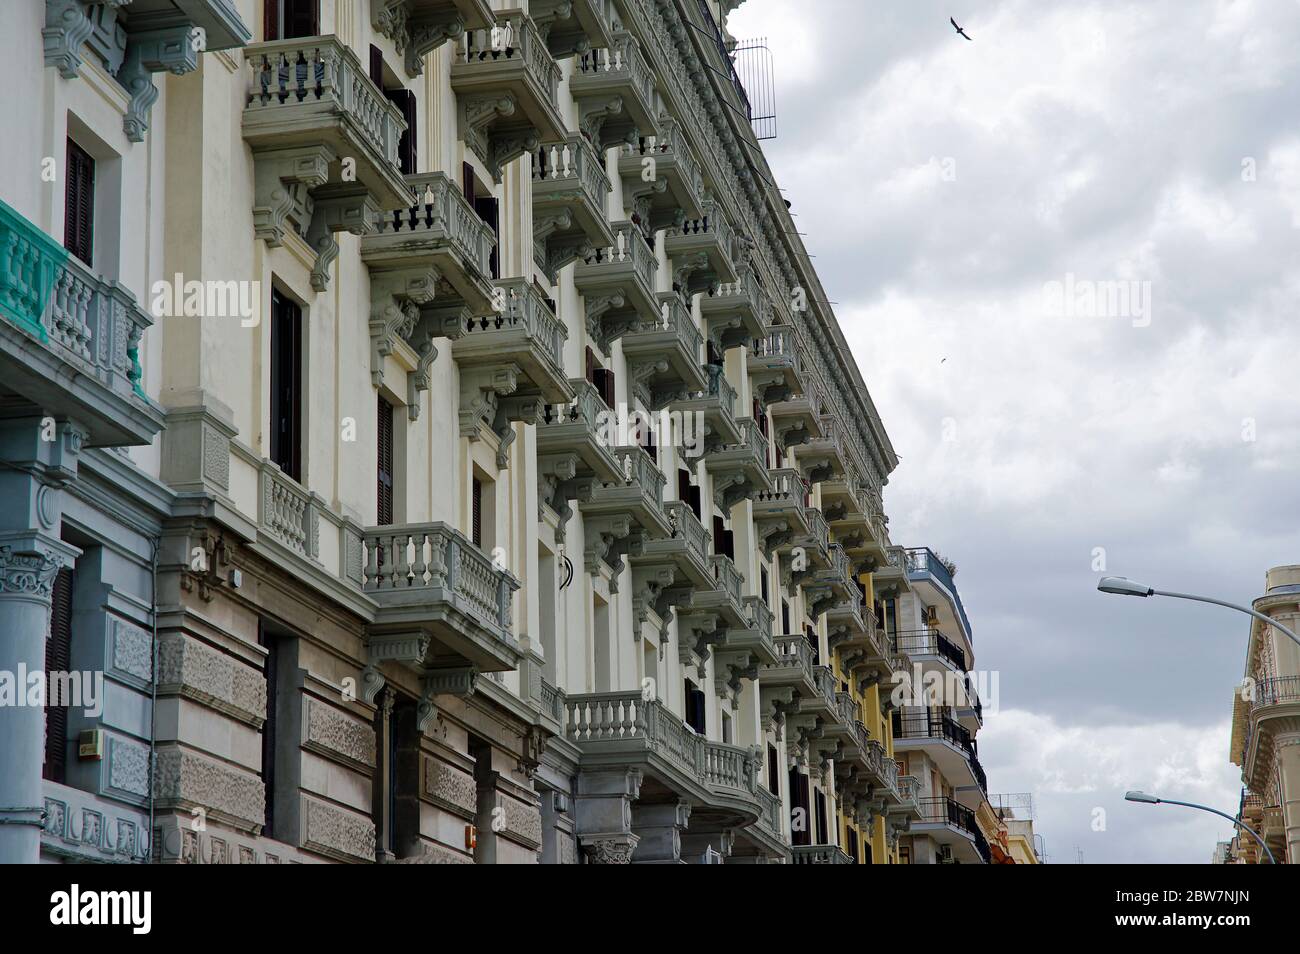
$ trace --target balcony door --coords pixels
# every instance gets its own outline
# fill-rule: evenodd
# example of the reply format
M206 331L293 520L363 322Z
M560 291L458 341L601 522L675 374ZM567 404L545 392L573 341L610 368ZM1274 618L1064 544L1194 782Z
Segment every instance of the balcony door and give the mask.
M264 0L264 40L273 40L315 36L319 34L319 0Z

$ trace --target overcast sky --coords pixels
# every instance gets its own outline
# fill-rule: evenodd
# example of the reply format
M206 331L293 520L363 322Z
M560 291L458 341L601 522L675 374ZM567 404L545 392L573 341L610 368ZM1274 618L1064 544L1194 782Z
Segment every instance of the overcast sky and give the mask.
M1000 672L1000 706L978 737L992 792L1031 792L1051 862L1206 861L1232 827L1201 812L1123 803L1122 791L1136 787L1236 812L1241 772L1227 761L1232 689L1243 673L1247 617L1194 603L1102 596L1095 591L1100 557L1107 573L1245 603L1261 594L1268 566L1300 562L1300 402L1297 398L1300 283L1300 5L1292 0L1210 0L933 2L928 0L747 0L728 23L738 38L766 37L774 59L779 137L763 144L901 460L884 497L895 543L931 546L953 560L974 632L977 667ZM1125 282L1131 301L1088 305L1088 283ZM974 40L954 34L951 14Z

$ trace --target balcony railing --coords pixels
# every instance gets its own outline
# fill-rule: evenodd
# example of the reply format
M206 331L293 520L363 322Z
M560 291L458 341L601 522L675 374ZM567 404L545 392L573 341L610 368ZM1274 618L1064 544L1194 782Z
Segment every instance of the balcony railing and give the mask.
M934 629L900 631L896 637L896 646L897 650L910 656L927 655L938 655L964 674L967 670L966 657L963 649Z
M96 275L60 245L4 203L0 201L0 316L34 337L69 365L121 396L143 397L138 349L143 333L153 322L124 287Z
M855 864L854 859L837 846L829 845L794 845L791 850L793 864Z
M364 533L361 575L363 592L379 596L388 592L415 596L422 592L431 593L435 600L452 601L492 631L510 633L513 593L519 584L507 571L495 569L491 559L457 530L444 523L430 523L370 528Z
M404 238L410 241L437 241L446 245L483 276L489 275L491 254L496 243L493 231L478 215L459 189L451 184L444 172L431 172L407 176L406 181L416 194L417 202L414 206L381 215L376 224L376 236Z
M480 64L485 67L505 61L518 60L523 64L527 72L538 84L552 103L556 102L561 71L542 39L533 20L522 12L499 13L492 28L467 31L463 34L458 50L457 63L472 67Z
M921 817L918 822L946 824L972 835L979 831L974 812L951 798L936 797L919 798Z
M590 144L581 135L573 135L563 142L544 144L532 156L532 175L535 203L552 195L567 197L579 194L594 208L603 212L610 185L604 166Z
M1264 707L1293 703L1300 703L1300 676L1286 676L1264 679L1255 684L1255 697L1250 708L1254 712Z
M907 572L909 580L931 579L950 595L962 622L965 634L968 639L972 639L972 632L965 609L951 573L934 552L927 548L907 549Z
M637 40L629 32L616 33L611 46L588 50L575 59L574 73L570 79L570 90L578 102L593 96L621 95L624 99L623 110L615 120L606 119L589 129L584 128L602 148L607 148L636 129L642 136L654 133L655 78Z
M695 732L658 700L644 698L640 691L569 695L564 700L566 738L581 749L595 753L615 751L655 754L667 761L680 773L708 788L758 798L758 761L753 751L707 740Z

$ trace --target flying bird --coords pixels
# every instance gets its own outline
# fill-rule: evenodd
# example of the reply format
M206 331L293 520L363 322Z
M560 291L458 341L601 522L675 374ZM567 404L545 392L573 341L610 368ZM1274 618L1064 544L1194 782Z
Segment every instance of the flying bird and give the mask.
M950 17L950 22L957 33L969 41L973 40L957 23L954 18Z

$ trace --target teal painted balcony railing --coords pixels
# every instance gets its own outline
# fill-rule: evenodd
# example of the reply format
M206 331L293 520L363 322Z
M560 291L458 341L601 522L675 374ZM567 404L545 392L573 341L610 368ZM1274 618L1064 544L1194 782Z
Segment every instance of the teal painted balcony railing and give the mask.
M0 314L12 325L33 336L62 359L114 391L144 396L141 384L142 374L138 352L140 339L152 321L125 287L96 275L56 241L5 203L0 201Z

